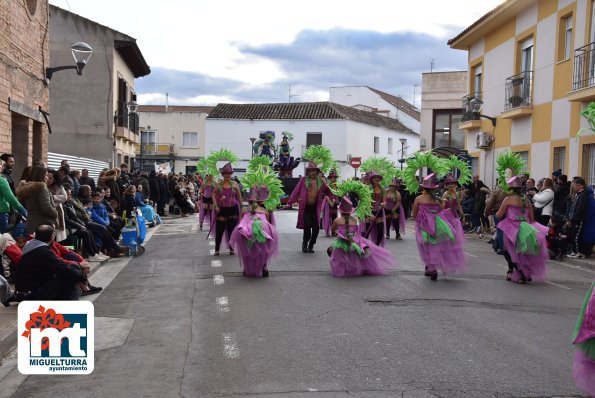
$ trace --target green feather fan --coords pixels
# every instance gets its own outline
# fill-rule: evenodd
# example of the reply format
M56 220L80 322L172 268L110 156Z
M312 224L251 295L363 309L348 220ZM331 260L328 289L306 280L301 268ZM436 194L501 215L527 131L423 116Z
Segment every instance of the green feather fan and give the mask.
M337 197L342 198L352 192L358 197L358 204L354 211L360 220L362 220L368 216L372 215L372 193L369 187L359 181L347 180L337 184L337 188L331 190Z
M326 175L333 165L334 159L331 151L328 147L321 145L311 145L306 149L302 155L302 158L312 162L316 163L323 173Z
M197 173L204 177L207 173L208 175L207 163L207 159L205 158L203 158L198 161L196 166L197 170Z
M453 170L457 169L459 172L459 176L458 181L461 186L465 185L471 182L472 174L471 170L468 163L454 155L452 155L448 158L441 160L450 173L454 174Z
M213 176L217 176L219 174L219 170L217 166L217 162L222 161L227 161L233 164L239 160L236 154L229 150L224 148L220 149L221 150L211 152L207 158L207 169L209 174Z
M293 139L294 138L292 133L288 131L283 131L282 134L283 135L287 137L288 141L292 141Z
M253 158L252 158L248 164L247 168L247 172L255 171L259 170L270 171L272 170L270 157L269 157L265 155L260 155Z
M418 152L411 158L407 159L407 166L403 173L403 178L406 188L409 192L417 192L419 185L416 176L417 171L421 168L426 167L428 168L439 177L443 176L448 173L448 169L445 165L444 161L442 161L436 156L429 151L424 152Z
M525 162L522 159L519 154L511 152L510 150L506 150L498 155L496 163L497 163L496 168L499 180L499 186L506 192L510 192L507 182L508 177L514 176L519 175L526 166ZM506 172L509 168L511 172L510 176L507 176Z
M373 170L377 171L383 178L380 182L381 187L385 188L389 185L392 178L397 173L397 169L394 165L392 161L385 157L373 156L364 161L361 166L361 170L364 172L369 172Z
M589 125L589 127L581 129L577 132L576 136L577 140L582 134L585 131L595 132L595 102L591 102L588 106L586 106L585 110L581 112L581 114L587 121Z

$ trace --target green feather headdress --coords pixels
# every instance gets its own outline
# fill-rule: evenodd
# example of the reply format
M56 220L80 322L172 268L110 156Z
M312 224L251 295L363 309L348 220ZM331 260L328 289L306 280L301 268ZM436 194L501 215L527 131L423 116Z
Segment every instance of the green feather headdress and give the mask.
M403 179L406 185L406 189L410 192L416 192L419 188L419 184L416 178L416 174L419 169L424 167L428 168L439 177L443 176L449 172L443 161L429 151L424 152L418 152L411 158L407 159L407 166L403 173Z
M358 204L355 210L356 215L362 220L366 217L372 215L372 193L370 188L366 185L359 181L347 180L337 184L337 188L330 190L340 199L352 192L358 197Z
M459 176L458 181L461 186L465 185L471 182L472 172L470 168L468 163L454 155L449 156L451 157L441 160L444 164L448 171L455 175L454 171L452 170L456 169L460 172Z
M498 175L499 181L499 186L506 192L511 192L507 184L507 179L512 176L518 176L526 166L525 163L519 154L511 152L512 151L508 150L503 152L498 155L497 160L496 170ZM509 168L511 172L510 176L507 176L506 172Z
M219 174L219 170L217 166L217 162L222 161L227 161L233 164L235 162L240 161L236 154L229 150L224 148L220 149L221 150L211 152L207 158L207 171L209 175L216 176Z
M576 136L577 140L585 130L586 131L595 132L595 102L591 102L581 113L582 116L587 119L589 126L589 127L581 129L577 132Z
M283 131L282 133L282 137L283 135L287 137L288 141L292 141L293 139L293 134L291 132L287 131Z
M198 161L196 166L197 170L197 174L198 173L204 177L207 173L208 175L207 163L207 159L205 158L203 158Z
M275 210L281 203L281 198L284 194L282 183L280 179L275 174L261 170L255 170L246 173L241 179L242 184L246 191L250 191L250 188L264 186L268 187L270 194L268 199L264 203L265 208L270 211Z
M361 170L364 172L369 172L373 170L377 171L383 178L380 182L381 187L385 188L389 185L392 178L397 173L397 169L394 165L392 161L385 157L373 156L364 161L361 166Z
M268 172L272 170L271 164L271 160L268 156L264 155L260 155L253 158L252 158L248 164L247 168L247 172L249 172L261 170Z
M311 145L306 149L302 155L302 158L312 162L316 163L320 169L326 175L333 165L334 159L331 151L328 147L321 145Z

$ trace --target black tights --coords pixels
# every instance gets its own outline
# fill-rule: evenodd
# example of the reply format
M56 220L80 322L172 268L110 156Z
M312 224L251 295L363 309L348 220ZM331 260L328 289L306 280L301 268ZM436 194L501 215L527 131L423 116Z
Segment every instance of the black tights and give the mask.
M383 237L384 229L384 224L381 222L375 222L376 232L376 245L380 245L381 242ZM370 223L366 223L365 226L366 229L364 238L369 239L372 229L372 224Z
M311 205L306 205L304 213L304 221L303 240L303 244L308 244L311 249L315 245L319 232L320 227L317 218L318 214L317 211L317 207L316 203Z
M227 232L227 237L229 242L231 234L237 223L238 219L238 208L235 206L231 207L222 207L217 215L215 226L216 231L215 236L215 251L219 252L222 239L225 232Z
M391 222L393 227L394 228L396 233L396 237L400 237L400 227L399 218L392 218ZM391 228L387 228L387 231L391 230L389 229ZM388 236L388 231L387 234Z

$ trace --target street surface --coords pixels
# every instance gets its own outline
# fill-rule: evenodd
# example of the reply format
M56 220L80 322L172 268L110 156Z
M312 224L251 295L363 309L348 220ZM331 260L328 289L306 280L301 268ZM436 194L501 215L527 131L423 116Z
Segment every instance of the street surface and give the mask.
M332 278L325 249L332 240L321 233L313 255L301 253L301 231L294 229L297 211L279 211L276 216L281 236L281 257L272 262L269 279L247 279L242 276L237 256L231 256L222 248L220 257L210 256L215 240L206 239L207 231L197 231L197 217L170 218L157 228L146 246L146 254L127 263L95 300L96 328L96 369L90 376L23 376L14 389L14 397L445 397L532 397L579 396L571 375L573 352L570 337L583 299L595 272L567 264L549 262L548 283L522 286L504 281L507 268L503 257L495 254L485 242L472 237L465 240L470 272L462 276L440 277L435 283L424 277L410 221L403 241L388 240L387 247L398 257L399 269L387 277ZM110 273L111 260L96 273Z

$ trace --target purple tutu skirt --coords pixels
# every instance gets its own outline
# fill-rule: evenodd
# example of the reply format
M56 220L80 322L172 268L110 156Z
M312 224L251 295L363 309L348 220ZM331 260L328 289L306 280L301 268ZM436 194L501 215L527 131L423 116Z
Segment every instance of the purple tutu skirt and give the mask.
M460 222L448 209L441 211L438 205L421 204L416 219L416 240L420 256L428 272L439 271L445 274L462 273L467 272L467 262L463 248L464 242L464 234ZM422 231L431 235L436 233L436 216L440 216L450 229L453 235L454 239L448 239L433 243L426 242L422 235Z
M270 223L269 223L265 214L257 213L253 215L250 213L245 213L240 222L234 229L231 235L230 243L238 255L245 274L249 277L261 277L263 270L267 270L271 259L278 255L278 242L279 242L277 229ZM257 233L254 227L255 220L258 224ZM257 239L257 235L261 237L261 241Z
M572 368L572 372L577 388L587 393L591 396L595 396L595 361L589 358L581 349L576 349Z
M525 221L537 230L537 240L539 244L539 252L536 254L526 254L517 252L517 236L519 232L521 220L517 219L524 216L525 209L514 206L508 206L506 217L497 224L497 228L503 232L504 242L504 248L510 255L512 262L516 264L518 268L526 278L531 278L535 281L544 281L546 277L546 261L549 257L547 248L546 239L548 228L536 222ZM512 280L516 281L521 278L521 274L515 271L512 276Z
M352 240L357 247L356 249L353 245L349 248L349 244L345 237L344 226L340 224L337 239L332 245L333 249L330 259L331 272L334 277L346 277L366 275L385 275L391 270L397 268L397 261L389 251L358 235L353 235ZM351 226L355 234L357 226Z

